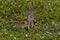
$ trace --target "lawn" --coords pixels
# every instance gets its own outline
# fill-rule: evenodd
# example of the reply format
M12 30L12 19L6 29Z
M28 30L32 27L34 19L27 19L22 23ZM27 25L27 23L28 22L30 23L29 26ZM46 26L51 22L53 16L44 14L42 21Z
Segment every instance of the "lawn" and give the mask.
M60 0L0 0L0 40L60 40ZM23 22L27 21L27 17L28 11L31 9L35 10L34 11L34 17L36 21L34 25L34 28L33 28L29 30L25 30L23 26L18 26L18 28L16 22Z

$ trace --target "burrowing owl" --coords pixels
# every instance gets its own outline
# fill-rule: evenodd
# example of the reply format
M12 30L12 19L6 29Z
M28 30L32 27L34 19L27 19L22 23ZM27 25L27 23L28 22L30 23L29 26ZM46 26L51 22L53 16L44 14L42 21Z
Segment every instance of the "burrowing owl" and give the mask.
M33 10L29 10L27 19L28 21L28 28L33 27L34 23L34 19L35 21L34 16L34 11Z

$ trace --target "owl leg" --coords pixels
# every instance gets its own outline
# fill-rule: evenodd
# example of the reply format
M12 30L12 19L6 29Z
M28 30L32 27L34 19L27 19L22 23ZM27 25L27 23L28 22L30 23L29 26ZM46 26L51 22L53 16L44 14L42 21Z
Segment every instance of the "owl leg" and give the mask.
M30 29L31 23L29 21L28 25L28 29Z

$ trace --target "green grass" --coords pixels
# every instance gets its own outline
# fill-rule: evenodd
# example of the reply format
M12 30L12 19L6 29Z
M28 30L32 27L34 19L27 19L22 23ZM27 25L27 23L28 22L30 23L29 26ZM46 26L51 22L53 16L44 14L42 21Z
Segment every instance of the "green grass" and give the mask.
M60 40L60 0L0 0L0 40ZM35 13L34 15L36 22L33 29L27 31L23 29L23 30L20 31L16 26L15 22L18 21L25 21L27 18L28 10L31 10L29 9L33 9Z

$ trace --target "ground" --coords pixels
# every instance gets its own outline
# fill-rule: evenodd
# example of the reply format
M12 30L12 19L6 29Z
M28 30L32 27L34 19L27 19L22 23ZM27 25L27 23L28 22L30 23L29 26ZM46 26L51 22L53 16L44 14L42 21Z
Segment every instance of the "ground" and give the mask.
M60 40L60 0L21 0L23 1L19 0L0 0L0 40ZM28 20L26 20L27 18L28 11L29 9L33 9L35 14L34 13L34 17L36 21L35 25L34 23L34 28L33 28L29 30L25 30L23 27L22 29L18 27L17 29L16 22L21 22L22 21L23 22Z

